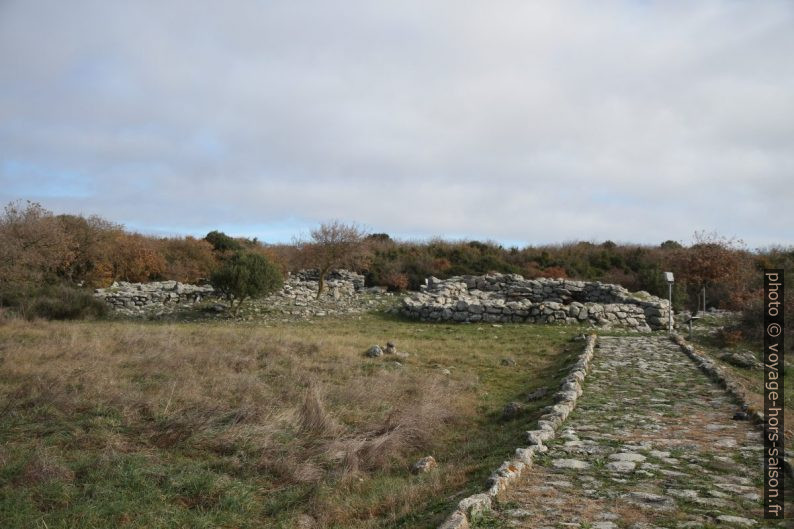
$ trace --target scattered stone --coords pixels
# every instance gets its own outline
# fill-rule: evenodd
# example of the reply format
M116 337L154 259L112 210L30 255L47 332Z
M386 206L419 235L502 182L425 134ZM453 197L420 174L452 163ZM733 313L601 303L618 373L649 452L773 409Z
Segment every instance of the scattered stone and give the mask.
M508 367L512 367L516 366L516 361L512 358L502 358L500 361L500 365Z
M751 415L743 411L742 411L735 413L731 420L743 421L747 421L751 419Z
M502 414L502 420L510 420L515 418L519 416L523 409L523 407L520 403L516 402L510 402L503 407Z
M608 471L624 473L633 471L636 467L636 463L629 461L613 461L606 464L605 467Z
M386 343L386 348L384 349L384 353L389 354L395 354L397 353L397 349L394 343L390 341Z
M313 529L317 527L316 520L312 517L306 514L302 514L297 517L296 522L296 529Z
M699 497L699 495L697 491L689 489L668 489L666 494L679 498L689 500L693 500Z
M532 516L532 512L525 509L516 508L512 509L507 509L504 513L507 517L512 518L520 519L525 518Z
M727 515L721 515L716 518L717 521L724 523L743 526L750 527L756 524L757 522L753 520L737 516Z
M760 364L754 355L749 352L742 353L734 352L728 352L720 355L720 359L734 366L747 369L759 366Z
M370 358L379 357L383 355L383 351L379 345L373 345L365 353L367 357L372 357Z
M650 493L642 492L631 492L622 496L632 503L652 509L665 510L671 509L675 507L675 502L671 498Z
M625 461L632 462L636 463L645 461L646 457L640 454L634 453L617 453L609 456L609 459L616 461Z
M565 469L576 469L580 470L589 468L590 464L584 461L573 459L557 459L552 461L552 465L556 468Z
M527 395L527 401L534 401L539 400L547 395L549 391L548 387L540 387L533 391Z
M433 456L427 456L422 458L413 464L411 471L416 474L425 473L429 472L437 467L437 463Z
M594 529L617 529L618 526L615 523L611 521L600 521L592 523L591 528Z

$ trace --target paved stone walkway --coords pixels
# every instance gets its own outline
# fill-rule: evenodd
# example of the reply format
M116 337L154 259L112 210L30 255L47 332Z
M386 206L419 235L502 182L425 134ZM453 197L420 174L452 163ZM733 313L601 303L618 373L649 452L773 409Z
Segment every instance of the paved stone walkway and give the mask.
M549 451L536 458L534 467L501 496L495 513L507 526L524 528L647 529L659 527L688 529L718 527L786 527L785 522L764 522L761 507L762 483L761 434L750 422L731 420L738 408L722 390L706 378L673 342L665 337L601 337L581 398L555 440L548 443Z

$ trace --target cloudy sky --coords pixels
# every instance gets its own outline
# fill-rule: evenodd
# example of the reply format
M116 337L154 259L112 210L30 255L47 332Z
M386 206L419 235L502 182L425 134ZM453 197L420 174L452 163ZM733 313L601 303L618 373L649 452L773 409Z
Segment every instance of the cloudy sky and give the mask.
M751 246L794 243L794 3L788 1L431 1L158 1L0 0L0 202L30 198L57 212L95 213L145 233L202 234L215 228L268 241L285 240L325 219L342 219L397 236L491 239L518 245L576 240L658 242L668 239L688 241L694 231L704 229L742 238Z

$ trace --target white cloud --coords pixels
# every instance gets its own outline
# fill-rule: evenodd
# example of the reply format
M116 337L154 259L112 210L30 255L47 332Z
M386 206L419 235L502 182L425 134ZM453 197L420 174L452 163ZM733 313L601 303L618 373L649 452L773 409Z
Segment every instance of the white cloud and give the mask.
M103 2L8 1L0 4L0 198L39 198L52 209L92 212L145 229L201 230L221 225L282 234L286 222L300 225L339 216L391 233L466 236L533 243L575 239L605 239L656 242L670 238L683 239L702 227L742 237L752 244L794 243L791 178L794 173L794 35L794 8L790 2L642 2L617 2L364 2L139 2L122 4ZM35 175L8 164L36 165Z

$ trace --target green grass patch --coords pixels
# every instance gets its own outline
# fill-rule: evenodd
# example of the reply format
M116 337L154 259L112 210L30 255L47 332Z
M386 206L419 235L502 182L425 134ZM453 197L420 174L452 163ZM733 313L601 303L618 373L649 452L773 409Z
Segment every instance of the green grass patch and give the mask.
M584 345L570 339L584 329L569 326L438 324L420 323L382 315L370 315L278 324L115 322L7 322L0 327L2 358L0 369L0 421L0 516L4 528L41 527L246 527L291 528L303 517L324 528L430 528L438 525L462 497L482 490L486 476L524 442L524 435L552 398L527 403L524 395L543 385L553 390ZM364 357L367 347L392 341L409 356ZM428 474L412 475L411 464L427 454L438 460L438 468ZM525 404L520 417L504 421L500 410L510 400ZM507 357L516 365L502 365Z

